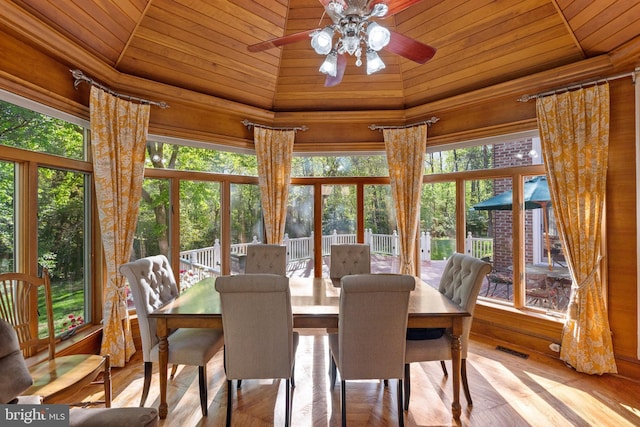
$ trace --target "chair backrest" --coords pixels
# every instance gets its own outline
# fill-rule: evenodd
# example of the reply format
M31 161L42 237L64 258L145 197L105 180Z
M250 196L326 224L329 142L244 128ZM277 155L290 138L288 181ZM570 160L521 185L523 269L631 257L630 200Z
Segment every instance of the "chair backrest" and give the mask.
M150 355L151 349L158 343L156 320L148 317L150 313L178 297L178 289L173 271L167 258L163 254L144 258L121 265L119 270L127 279L131 290L138 320L143 350L143 358L145 362L151 361Z
M361 274L342 277L339 316L339 347L340 373L343 379L390 379L403 377L405 354L405 342L410 291L415 288L415 278L409 275L391 274Z
M462 337L463 345L463 351L466 352L467 343L477 299L483 281L485 277L491 270L491 264L472 256L459 253L453 253L446 265L439 284L439 291L448 297L454 302L468 311L472 316L463 319L463 333Z
M354 244L332 244L330 250L331 255L330 262L330 279L339 279L346 275L363 274L369 274L371 271L370 246L367 244L358 243Z
M216 277L215 288L220 293L225 347L225 368L227 379L256 379L291 378L292 368L295 355L293 340L293 320L289 284L289 280L286 276L271 274L247 274Z
M42 277L19 273L8 273L0 274L0 317L7 322L15 329L22 352L25 357L30 357L43 348L48 348L50 360L55 357L55 335L50 281L47 269L43 269ZM40 333L39 306L39 296L43 299L46 316L46 324L44 330L46 334Z
M21 351L16 331L12 325L4 320L0 319L0 353L0 404L5 404L11 402L20 394L29 388L33 382Z
M247 246L247 254L245 266L245 274L271 274L286 275L286 267L287 263L286 254L286 247L282 245L272 244L251 244Z

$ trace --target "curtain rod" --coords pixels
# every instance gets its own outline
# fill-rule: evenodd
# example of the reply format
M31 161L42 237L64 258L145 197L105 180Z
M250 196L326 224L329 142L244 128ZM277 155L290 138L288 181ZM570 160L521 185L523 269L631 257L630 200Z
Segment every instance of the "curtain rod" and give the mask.
M530 100L539 98L555 94L561 92L568 91L581 88L586 85L594 85L631 76L634 84L636 80L636 74L640 69L637 69L632 72L623 73L604 78L597 79L591 80L581 83L572 84L568 86L555 89L533 95L523 95L516 101L523 102L527 102Z
M381 126L373 124L369 126L369 129L374 130L379 130L381 131L385 129L404 129L417 126L426 124L430 126L440 120L440 118L434 116L427 120L420 122L403 126Z
M101 89L114 96L124 99L145 104L157 106L164 109L170 107L165 101L159 102L153 101L133 96L122 94L115 91L108 87L101 84L97 82L93 79L85 75L82 71L76 69L74 70L69 70L72 74L75 80L74 83L74 87L76 90L81 82L86 82Z
M246 126L249 130L253 127L258 127L273 130L282 130L287 131L285 130L300 131L307 131L308 127L304 125L297 127L273 127L252 122L246 119L241 121L242 124Z

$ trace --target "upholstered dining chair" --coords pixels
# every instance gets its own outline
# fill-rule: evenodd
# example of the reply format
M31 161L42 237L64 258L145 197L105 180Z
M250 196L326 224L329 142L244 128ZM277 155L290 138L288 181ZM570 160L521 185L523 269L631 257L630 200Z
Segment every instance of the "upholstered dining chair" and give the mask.
M402 400L403 390L402 383L405 354L405 340L410 292L415 288L415 278L409 275L391 274L363 274L344 276L341 280L338 333L329 333L329 346L331 355L330 386L334 388L338 371L341 377L341 391L342 425L346 425L346 380L398 379L397 397L398 421L400 426L404 426L404 416L402 408Z
M271 274L244 274L246 275L224 276L216 278L215 287L220 294L223 326L225 337L224 365L227 382L227 410L226 425L231 426L232 408L232 381L255 379L285 379L285 426L289 425L291 413L291 388L295 386L294 377L295 355L298 342L298 333L293 331L293 320L289 284L289 280L286 276Z
M101 356L94 354L79 354L64 356L57 356L53 309L50 280L47 269L43 269L41 277L20 273L8 273L0 274L0 318L6 321L15 329L23 356L28 357L34 356L41 349L48 349L48 359L29 368L33 383L25 393L31 395L40 395L45 403L76 403L67 401L80 387L94 383L101 383L104 387L104 403L107 408L111 405L111 382L109 356ZM43 302L46 322L41 322L39 318L39 300Z
M28 369L18 341L18 336L13 326L0 318L0 375L0 404L6 404L6 410L11 411L11 406L20 404L37 405L42 403L42 396L34 395L21 395L33 385L33 380ZM86 408L72 407L69 412L68 426L73 427L105 427L109 426L128 427L153 427L158 425L158 411L154 408ZM18 405L14 408L18 410Z
M268 274L276 274L286 276L287 257L286 250L286 246L274 244L251 244L247 246L247 253L245 267L245 274L259 274L263 273Z
M340 286L340 280L343 276L357 274L369 274L371 270L370 245L361 243L355 243L353 244L332 244L330 250L330 278L335 286Z
M127 279L132 293L140 330L144 365L144 382L140 405L144 407L148 394L152 376L153 362L158 362L159 358L157 327L155 319L151 318L147 315L178 297L178 290L174 274L167 258L163 254L140 259L120 266L120 271ZM168 362L174 365L185 365L198 366L201 409L203 416L207 416L207 383L206 366L208 362L223 346L223 335L221 330L205 328L185 328L172 331L168 338L169 345Z
M472 402L467 379L466 364L469 336L471 328L476 301L486 275L492 270L489 263L465 254L454 253L449 259L442 274L438 290L463 308L473 316L463 318L463 328L461 338L461 375L463 388L468 405L472 406ZM452 360L451 349L451 337L448 330L440 337L435 339L417 340L407 340L406 344L405 367L405 396L404 409L408 409L410 394L410 364L416 362L440 361L445 377L447 372L444 360Z

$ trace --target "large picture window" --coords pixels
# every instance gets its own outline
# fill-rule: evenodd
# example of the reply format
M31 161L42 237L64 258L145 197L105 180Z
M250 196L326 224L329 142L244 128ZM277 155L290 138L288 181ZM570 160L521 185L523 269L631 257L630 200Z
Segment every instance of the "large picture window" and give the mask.
M2 93L3 97L12 99L0 101L0 146L9 147L0 151L0 272L14 271L41 274L46 267L51 277L54 324L56 335L65 338L85 326L99 320L92 311L91 297L93 293L91 259L92 238L91 197L91 164L85 161L88 143L87 123L24 99ZM40 153L36 158L32 152ZM46 313L43 306L40 313Z

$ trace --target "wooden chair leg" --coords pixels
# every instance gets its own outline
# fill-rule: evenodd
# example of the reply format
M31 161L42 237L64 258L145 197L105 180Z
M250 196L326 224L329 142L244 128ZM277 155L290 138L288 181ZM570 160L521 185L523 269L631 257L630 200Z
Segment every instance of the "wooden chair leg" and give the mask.
M408 410L410 394L410 364L405 364L404 369L404 410L406 411Z
M294 361L292 366L291 377L291 388L295 388L295 361Z
M104 367L103 380L105 399L105 408L111 408L112 394L111 374L110 359L110 355L104 355Z
M285 405L285 427L288 427L290 422L291 406L290 397L291 399L290 393L291 395L290 384L290 380L286 378Z
M142 394L140 403L140 407L143 407L146 402L148 395L150 387L152 374L152 362L144 362L144 381Z
M330 390L334 390L337 376L337 368L334 360L331 354L330 356Z
M341 380L341 403L342 423L342 427L346 427L347 423L346 422L346 382L345 380Z
M227 380L227 409L226 422L226 426L229 427L231 426L232 406L232 380Z
M471 397L468 383L467 378L466 363L466 359L462 359L461 362L461 376L463 387L464 393L469 407L473 405Z
M208 397L206 380L207 376L206 371L206 366L199 366L199 381L201 408L203 416L207 417L208 413L208 407L207 403Z
M403 381L402 379L398 379L397 396L397 405L398 419L399 427L404 427L404 422L403 399Z
M178 366L177 364L173 364L170 376L170 380L173 380L177 371Z
M446 366L445 361L440 361L442 370L445 377L448 377L448 374Z

